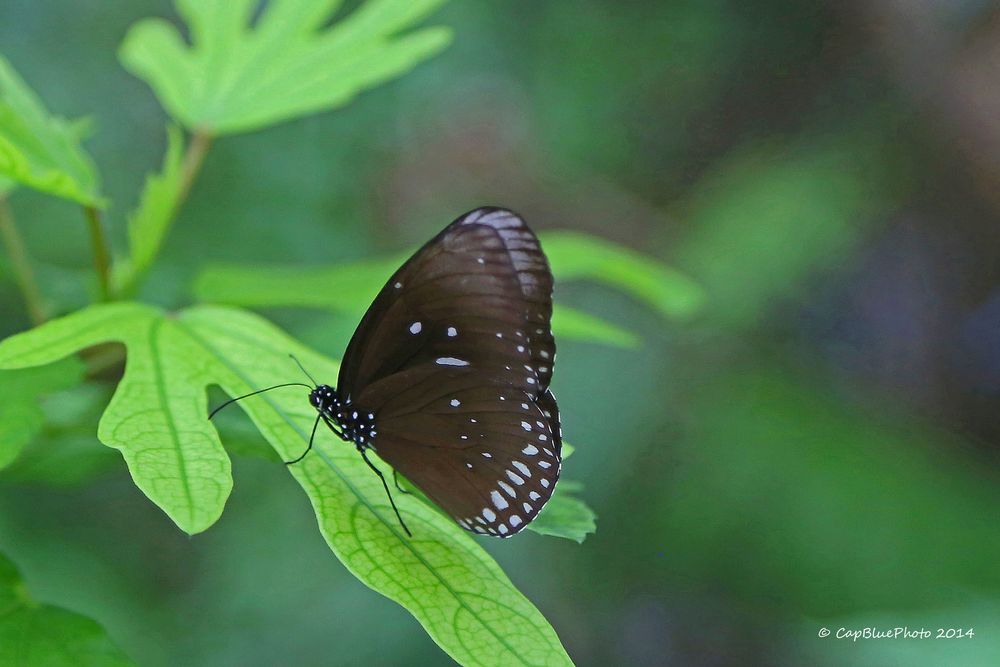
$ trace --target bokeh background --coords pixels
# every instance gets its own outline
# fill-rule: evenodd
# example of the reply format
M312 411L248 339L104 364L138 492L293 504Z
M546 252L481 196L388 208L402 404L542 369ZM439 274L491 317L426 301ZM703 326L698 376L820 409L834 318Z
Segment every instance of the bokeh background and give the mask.
M609 288L583 283L558 284L558 299L635 331L643 342L633 350L564 341L554 382L568 437L579 449L566 468L599 516L598 531L583 544L526 533L514 541L484 543L518 586L542 609L580 665L1000 665L1000 497L997 462L1000 420L1000 4L986 0L751 1L727 0L494 2L454 1L432 19L455 29L453 46L405 77L363 95L347 108L216 142L143 296L168 307L190 303L197 272L214 262L320 265L402 250L422 241L463 210L499 202L522 212L537 229L580 229L648 253L696 279L707 295L701 311L684 320L668 320ZM357 583L324 546L305 498L279 463L236 457L236 489L219 524L188 539L134 488L117 456L94 438L94 424L110 387L95 383L48 399L49 427L20 463L0 475L0 549L16 562L37 598L95 617L141 665L436 665L450 662L406 612ZM88 142L114 201L106 223L116 244L124 239L124 214L164 151L164 114L148 87L122 70L114 55L129 25L150 14L178 19L168 1L5 0L0 6L0 49L56 113L94 117L97 132ZM25 191L11 199L46 292L63 312L85 303L89 244L76 207ZM263 313L327 354L338 357L355 323L339 315L272 308ZM975 628L971 640L820 640L818 630L869 627ZM18 293L0 262L0 335L29 326Z

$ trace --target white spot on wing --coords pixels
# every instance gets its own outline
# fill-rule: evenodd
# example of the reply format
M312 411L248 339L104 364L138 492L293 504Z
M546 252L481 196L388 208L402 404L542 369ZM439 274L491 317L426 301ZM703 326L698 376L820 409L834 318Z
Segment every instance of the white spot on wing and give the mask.
M541 485L545 488L549 488L549 482L547 479L543 478L540 481Z
M501 535L502 534L507 534L509 531L506 525L502 523L498 525L498 529Z
M529 444L523 450L522 448L522 453L529 455L533 455L537 454L539 450L536 446Z
M507 470L506 473L509 479L519 486L524 484L524 479L510 470Z
M531 500L536 500L540 499L541 495L534 491L532 491L528 494Z
M496 520L496 514L489 508L485 508L481 511L483 516L487 521L492 522Z
M527 466L523 462L517 461L513 461L512 465L520 471L524 475L527 477L531 477L531 474Z
M448 337L453 337L457 336L457 329L454 327L448 327L447 332Z
M527 422L526 421L522 421L521 423L521 427L526 431L531 431L532 429L531 425Z
M509 522L512 527L516 527L522 523L521 518L517 515L513 515L509 518Z
M440 365L459 366L468 366L470 362L452 357L440 357L442 358L437 358L435 362Z
M456 399L451 399L450 404L453 407L457 407L461 405L461 404L460 400Z
M494 490L490 494L493 503L498 509L502 510L510 506L507 501L499 492Z
M409 329L410 333L415 335L419 333L422 329L422 322L416 321L410 325Z

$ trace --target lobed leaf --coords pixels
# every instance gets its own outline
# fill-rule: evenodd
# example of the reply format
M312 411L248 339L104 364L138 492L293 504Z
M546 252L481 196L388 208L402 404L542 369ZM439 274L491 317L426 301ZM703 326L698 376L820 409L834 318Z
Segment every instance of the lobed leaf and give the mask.
M100 207L104 204L99 192L98 176L92 161L79 144L87 131L86 123L72 123L50 115L38 98L18 75L8 61L0 55L0 192L7 192L16 182L45 193L75 201L81 204Z
M145 19L131 28L120 49L120 60L127 69L150 84L169 113L186 127L221 134L249 131L306 114L343 106L360 92L402 74L444 48L451 39L450 31L439 26L404 32L440 6L445 0L369 0L330 27L325 25L341 5L340 0L270 0L253 26L249 25L258 0L176 0L177 9L189 27L191 46L186 45L176 28L161 19Z
M43 665L47 667L73 667L80 665L99 667L127 667L135 664L115 645L101 626L94 620L57 607L41 604L29 597L24 584L14 564L0 555L0 665Z
M124 341L129 355L124 376L99 426L99 439L122 452L137 485L183 529L191 533L205 528L217 518L232 485L229 461L207 416L205 387L216 384L232 396L296 378L299 373L287 355L293 352L319 378L336 377L337 365L301 345L259 317L238 310L200 306L171 317L138 303L96 305L0 343L0 366L20 367L47 363L99 341ZM403 497L396 500L415 536L407 539L395 519L381 485L353 449L325 432L318 435L314 453L289 469L311 501L324 538L341 561L362 582L408 609L442 648L462 664L562 665L571 663L556 634L535 607L514 586L474 538L436 510L415 499ZM289 388L253 397L239 404L282 459L289 460L304 451L315 414L302 391Z
M98 427L98 438L107 445L120 450L137 486L183 530L193 534L206 529L219 518L232 486L230 462L212 425L207 422L204 386L194 381L203 373L200 349L185 335L175 319L164 317L157 309L139 304L123 303L88 308L0 342L0 366L11 368L45 364L90 346L111 341L125 343L128 353L124 375Z

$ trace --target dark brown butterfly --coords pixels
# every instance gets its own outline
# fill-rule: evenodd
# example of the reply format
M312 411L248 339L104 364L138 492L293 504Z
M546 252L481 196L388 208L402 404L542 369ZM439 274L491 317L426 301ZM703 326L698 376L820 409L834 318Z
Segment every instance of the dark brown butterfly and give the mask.
M469 531L503 537L514 535L534 519L553 493L561 469L561 432L557 403L548 388L556 355L550 326L553 278L536 236L519 216L509 210L486 207L462 215L414 254L386 283L359 324L344 355L336 388L321 384L312 390L309 400L319 413L313 431L321 420L342 439L354 443L370 467L386 481L365 455L370 448Z

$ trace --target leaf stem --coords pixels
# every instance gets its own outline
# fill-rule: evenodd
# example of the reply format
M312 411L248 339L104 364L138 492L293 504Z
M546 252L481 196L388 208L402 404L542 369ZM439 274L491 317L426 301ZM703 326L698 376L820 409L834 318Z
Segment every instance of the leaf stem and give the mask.
M0 234L10 259L15 280L22 294L30 321L36 326L44 322L47 318L44 306L44 300L38 287L28 254L5 197L0 196Z
M125 279L124 285L120 288L120 293L130 297L136 291L141 280L158 253L170 227L176 219L180 210L187 198L194 181L200 170L213 139L212 134L203 128L194 130L181 161L179 180L176 195L158 243L144 269L138 271L133 267Z
M212 142L213 137L206 129L200 128L194 131L182 161L180 183L178 190L177 200L174 206L173 217L175 217L181 206L185 201L195 178L198 174Z
M83 207L91 238L94 266L98 279L101 301L110 301L112 298L110 276L110 253L97 208L93 206L88 205Z

